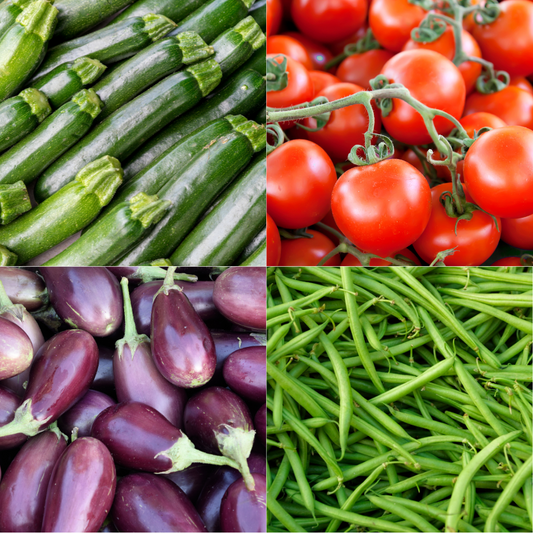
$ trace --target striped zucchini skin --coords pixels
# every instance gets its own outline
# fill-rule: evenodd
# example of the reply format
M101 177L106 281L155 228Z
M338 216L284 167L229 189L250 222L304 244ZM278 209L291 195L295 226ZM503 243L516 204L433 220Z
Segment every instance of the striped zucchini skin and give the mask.
M246 246L243 251L237 259L236 264L242 265L245 261L255 253L258 249L262 247L263 243L266 243L266 226L265 225L253 238Z
M262 47L255 51L248 61L242 66L241 70L250 69L255 70L263 76L267 75L266 74L266 43Z
M253 4L250 8L248 13L255 19L261 28L265 33L266 29L266 0L259 0Z
M240 266L267 266L267 250L266 239L249 257L240 264Z
M17 18L22 12L24 8L36 0L5 0L0 3L0 39L15 22Z
M177 23L204 4L207 0L138 0L125 10L115 19L110 23L113 25L126 19L136 16L142 16L149 13L154 13L163 15Z

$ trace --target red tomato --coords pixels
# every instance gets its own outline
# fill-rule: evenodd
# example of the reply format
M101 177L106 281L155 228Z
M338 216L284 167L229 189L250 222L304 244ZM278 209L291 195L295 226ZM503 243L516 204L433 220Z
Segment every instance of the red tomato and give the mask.
M509 84L520 88L531 94L533 94L533 87L531 83L525 77L519 76L515 76L517 77L512 77Z
M316 70L317 71L310 71L309 74L312 80L314 88L314 92L315 96L327 87L340 83L342 81L335 76L329 73Z
M352 169L341 176L333 190L332 201L332 210L335 220L342 232L357 248L383 257L387 257L413 243L422 233L429 219L431 211L431 197L429 185L423 175L405 161L394 159L389 159L376 164Z
M336 74L342 81L356 84L366 88L370 88L370 81L381 73L383 67L394 55L392 52L381 49L376 49L361 53L352 55L343 60L339 66Z
M365 108L361 103L333 111L327 124L317 132L307 132L308 138L323 148L334 161L345 161L353 146L357 144L364 145L364 134L367 130L369 121L368 114ZM342 83L325 88L317 96L325 96L331 101L346 97L363 91L363 87L348 83ZM374 132L379 133L381 129L380 113L375 112L375 123ZM316 127L316 119L306 119L305 125L312 128Z
M407 0L373 0L369 10L369 24L376 39L383 47L394 52L399 52L409 39L411 30L418 27L427 14L427 11L418 6L412 4Z
M267 212L266 218L267 240L267 266L278 266L280 258L281 250L281 241L279 231L274 221Z
M319 222L329 211L332 191L337 179L334 165L324 150L314 143L306 140L294 140L286 143L273 151L267 158L267 206L268 212L279 227L294 229L307 227Z
M314 68L312 59L306 48L296 40L291 37L284 35L275 35L268 38L266 42L267 49L267 53L273 55L282 54L302 64L306 69L311 70Z
M282 20L283 12L281 0L267 0L267 19L266 36L274 35L278 30Z
M448 266L467 266L480 265L490 257L496 248L500 239L500 233L491 217L481 211L475 211L471 220L461 220L457 225L457 235L455 235L456 218L449 217L440 201L441 194L447 191L452 191L452 184L444 183L431 189L432 205L431 217L424 231L420 237L413 245L417 253L425 262L430 263L434 261L438 252L458 247L454 254L446 258L444 262ZM472 200L465 186L465 192L468 202ZM500 228L500 222L498 218L498 225Z
M461 118L460 122L463 127L470 138L474 138L475 132L485 127L489 127L493 129L504 127L507 125L502 119L490 113L482 112L477 112Z
M502 219L502 224L501 228L502 232L502 241L514 247L526 250L533 250L533 215L516 219L506 218Z
M427 177L424 171L424 168L420 160L413 150L409 149L402 155L401 159L409 163ZM446 166L434 166L436 173L438 179L442 181L451 181L451 174ZM439 152L434 149L433 155L433 159L444 161L445 157L441 156ZM425 155L427 154L427 149L420 148L421 152ZM429 161L427 165L430 165ZM458 172L459 170L459 164L458 166Z
M365 23L368 7L368 0L293 0L291 10L293 21L301 32L315 40L326 43L337 41L346 37L357 31Z
M335 248L334 243L320 232L313 230L307 230L307 232L313 235L313 239L307 238L301 238L289 240L283 240L281 244L281 251L280 266L315 266L330 252ZM340 266L340 257L337 253L327 261L324 266Z
M490 265L493 266L523 266L520 257L506 257L508 258L503 258L498 260Z
M330 61L333 57L332 53L325 46L298 32L286 32L284 35L291 37L296 40L305 47L311 58L313 63L313 69L320 70L324 70L325 64Z
M483 58L493 63L496 70L504 70L512 76L526 76L533 73L533 3L522 0L515 0L500 3L500 14L496 20L490 24L481 25L475 24L472 30L473 35L482 50Z
M476 204L489 213L505 218L521 218L533 214L533 131L519 126L508 126L493 130L482 135L471 147L466 155L464 169L464 180Z
M463 18L463 28L467 31L471 33L472 33L472 31L473 27L477 25L474 20L473 15L474 14L470 14ZM485 5L485 0L471 0L470 3L472 5L481 5L479 4Z
M340 266L362 266L360 261L353 255L347 254ZM407 248L399 251L395 255L399 254L413 261L417 265L421 265L420 261L416 255ZM384 259L379 259L371 258L369 266L388 266L392 264Z
M349 44L355 43L365 36L366 32L368 28L365 22L361 28L351 35L343 39L328 44L330 50L335 56L339 55L344 52L345 46Z
M465 83L457 67L450 61L437 52L426 50L413 50L399 53L386 63L381 73L393 83L400 83L410 90L412 96L427 106L444 111L459 119L462 115L465 99ZM387 117L383 117L383 124L390 135L402 143L415 145L431 143L431 138L420 114L406 102L394 98L393 108ZM434 121L437 132L442 135L448 135L453 128L453 123L443 117L437 117Z

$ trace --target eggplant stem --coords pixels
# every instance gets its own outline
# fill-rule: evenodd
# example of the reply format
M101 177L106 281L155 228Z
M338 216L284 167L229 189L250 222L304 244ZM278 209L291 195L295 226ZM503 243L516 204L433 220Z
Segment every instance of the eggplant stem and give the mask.
M48 424L52 417L48 417L46 420L40 421L36 420L31 413L32 400L29 399L25 401L16 409L14 419L10 422L0 428L0 437L15 435L21 433L30 437L40 433L44 427Z
M141 278L144 283L150 282L156 279L162 279L166 278L167 272L163 268L154 266L139 266L137 272ZM177 280L191 282L195 282L198 280L197 276L187 274L183 273L178 273L173 276L174 280Z
M7 294L3 285L0 280L0 316L4 316L4 313L9 312L21 321L24 319L23 313L25 308L20 304L17 305L12 302Z

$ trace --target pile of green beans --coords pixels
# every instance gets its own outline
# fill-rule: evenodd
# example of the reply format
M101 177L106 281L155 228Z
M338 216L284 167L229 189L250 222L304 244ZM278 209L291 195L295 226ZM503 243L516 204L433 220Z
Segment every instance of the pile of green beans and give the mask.
M481 532L533 532L532 415L533 276L531 267L498 268L419 267L305 267L267 269L267 365L268 531Z

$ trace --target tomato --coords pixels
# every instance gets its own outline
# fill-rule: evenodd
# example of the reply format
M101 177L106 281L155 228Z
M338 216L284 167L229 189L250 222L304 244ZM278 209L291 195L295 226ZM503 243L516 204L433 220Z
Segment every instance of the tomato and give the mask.
M449 217L440 201L441 194L447 191L452 191L452 184L444 183L431 189L432 207L431 216L425 229L419 239L414 242L413 246L420 257L427 263L432 263L439 252L457 247L457 249L453 255L446 257L444 261L447 266L467 266L480 265L490 257L496 248L500 239L500 234L491 216L481 211L474 211L471 221L463 220L457 222L457 218ZM465 193L468 201L473 201L465 186ZM456 222L457 224L457 236L455 232ZM501 222L498 218L498 227Z
M283 240L281 244L281 251L280 266L315 266L329 253L335 248L334 243L327 237L318 231L312 230L307 230L307 232L313 235L313 238L302 238L287 240ZM340 257L337 253L325 263L325 266L340 266Z
M423 175L413 167L404 161L396 159L389 159L376 164L352 169L341 176L333 190L332 201L332 210L335 220L342 232L358 248L382 257L387 257L413 243L422 233L429 219L431 211L431 197L429 185Z
M448 26L445 31L436 41L428 43L422 43L409 39L402 50L412 50L419 49L432 50L441 54L452 62L455 56L455 39L452 26ZM471 92L475 87L476 82L482 70L481 64L469 61L463 63L458 67L464 80L467 94ZM481 58L481 50L471 34L463 30L462 35L462 43L463 49L468 56Z
M464 169L464 180L476 204L489 213L505 218L521 218L533 214L533 131L519 126L508 126L492 130L482 135L471 147L466 155Z
M420 7L410 3L408 0L373 0L369 10L369 24L376 39L380 43L382 47L394 52L399 52L409 39L411 30L418 27L427 14L425 10Z
M460 122L463 127L470 138L474 138L474 133L485 127L489 127L493 129L503 127L507 125L502 119L490 113L482 112L477 112L461 118Z
M333 57L332 53L325 46L298 32L286 32L284 35L291 37L299 42L303 46L305 47L311 58L313 63L313 69L320 70L324 70L325 64L330 61Z
M316 143L323 148L334 161L345 161L354 145L364 145L364 134L367 130L369 121L368 114L365 108L361 103L333 111L327 124L317 132L307 132L308 139ZM346 97L364 91L362 87L347 82L327 87L315 96L325 96L330 101ZM380 113L375 112L375 123L374 132L379 133L381 129ZM312 128L316 127L316 119L306 119L305 125Z
M281 240L280 236L279 231L274 221L271 216L267 212L266 219L267 241L267 266L277 266L279 263L281 251Z
M515 219L507 218L503 218L501 227L502 233L502 241L514 247L526 250L533 250L533 215Z
M477 25L474 20L473 14L472 13L463 18L463 28L467 31L471 33L473 28L473 27ZM481 5L479 4L485 5L485 0L470 0L470 4L473 6L474 5Z
M305 47L296 40L291 37L284 35L275 35L268 38L266 42L267 49L267 53L273 55L282 54L302 64L306 69L311 70L314 68L313 62L310 55Z
M357 31L365 23L368 7L368 0L293 0L291 10L294 23L302 33L320 42L327 43L337 41L346 37Z
M512 77L509 84L520 88L531 94L533 94L533 86L527 78L520 76L515 76L517 77Z
M314 92L315 96L327 87L340 83L342 81L335 76L329 73L316 70L317 71L310 71L309 74L312 80L314 88Z
M395 256L399 254L413 261L415 265L421 265L420 261L416 255L411 251L407 248L399 251ZM341 266L362 266L360 261L353 255L347 254L343 261L342 260ZM369 266L388 266L392 264L384 259L379 259L371 258Z
M294 140L286 143L273 151L267 158L267 210L277 225L286 228L295 229L310 226L320 221L329 211L332 191L337 179L334 165L324 150L314 143L306 140Z
M523 266L520 257L506 257L508 258L503 258L498 260L490 265L493 266Z
M355 32L351 35L343 39L327 44L330 50L335 56L339 55L343 53L346 45L355 43L365 36L368 28L365 22L365 24Z
M409 149L402 155L401 159L409 163L427 177L424 171L424 168L420 160L414 151ZM434 166L438 180L451 182L451 174L446 166ZM444 161L445 157L441 156L439 152L434 149L433 155L433 159ZM420 150L425 156L427 153L427 149L420 148ZM426 164L431 165L429 162ZM458 166L458 172L459 170L459 164Z
M348 57L342 61L337 70L336 74L342 81L356 84L366 88L370 88L370 81L381 73L383 66L395 55L387 50L379 49L366 51L360 54L355 54Z
M533 73L533 3L522 0L515 0L500 3L500 14L496 20L490 24L481 25L475 24L472 30L473 35L482 50L483 58L494 64L495 70L504 70L512 76L526 76Z
M500 118L509 125L523 126L528 128L533 129L533 95L515 86L509 86L501 91L491 94L482 94L475 92L467 98L464 111L464 115L468 115L477 112L487 112L495 115Z
M462 116L465 100L465 84L460 72L454 64L439 53L428 50L410 50L398 54L388 61L383 68L382 73L392 83L401 83L408 89L413 97L431 108L435 108L446 112L458 119ZM383 124L390 135L402 143L415 145L431 143L431 138L421 116L410 104L394 98L392 111L383 120ZM452 122L443 117L436 117L434 122L437 132L442 135L450 134L454 126Z
M326 225L340 233L342 233L338 227L333 217L331 209L321 221L321 223ZM326 229L320 227L320 231L326 235L333 242L337 245L339 244L339 240L338 236Z
M283 12L281 0L267 0L267 17L266 36L274 35L278 30L282 20Z

